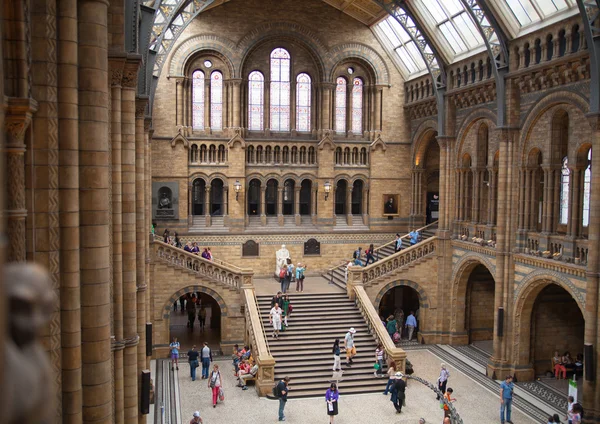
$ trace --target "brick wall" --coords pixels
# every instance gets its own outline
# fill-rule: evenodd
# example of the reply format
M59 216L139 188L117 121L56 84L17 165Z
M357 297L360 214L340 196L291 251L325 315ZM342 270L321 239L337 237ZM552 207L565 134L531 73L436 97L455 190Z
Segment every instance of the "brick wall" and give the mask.
M478 264L472 272L469 278L469 288L467 294L467 312L468 316L467 323L467 329L469 332L470 342L484 340L491 340L493 336L494 314L494 292L495 286L493 278L484 266Z

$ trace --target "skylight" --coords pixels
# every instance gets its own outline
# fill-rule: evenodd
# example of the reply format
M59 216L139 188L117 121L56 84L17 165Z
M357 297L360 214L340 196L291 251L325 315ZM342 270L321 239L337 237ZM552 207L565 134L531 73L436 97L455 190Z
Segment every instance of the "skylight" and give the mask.
M534 23L539 22L557 12L568 9L571 5L565 0L504 0L507 5L510 9L521 27Z
M420 53L418 48L412 40L410 36L402 27L394 17L390 16L377 25L380 34L384 38L388 48L393 51L401 66L404 70L407 76L427 69L424 61Z

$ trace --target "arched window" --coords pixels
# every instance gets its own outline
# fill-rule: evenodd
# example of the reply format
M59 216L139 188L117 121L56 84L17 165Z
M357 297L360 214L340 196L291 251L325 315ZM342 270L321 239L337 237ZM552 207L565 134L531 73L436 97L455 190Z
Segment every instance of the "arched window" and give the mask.
M226 161L226 155L225 146L223 145L219 145L218 150L218 162L221 163L225 163Z
M286 146L285 146L282 151L282 163L286 164L289 163L289 148Z
M358 148L354 147L352 151L352 165L358 165L359 163L358 152Z
M344 150L343 155L343 161L344 165L346 165L350 164L350 150L347 146Z
M194 163L198 161L198 146L195 144L193 144L190 153L190 160L193 164Z
M211 129L216 130L222 130L222 121L223 99L222 91L223 85L223 77L221 71L214 71L211 75L210 99L211 103L210 107L211 125Z
M363 147L361 150L360 155L360 164L362 165L366 165L367 163L367 153L366 148Z
M274 151L274 163L281 163L281 150L279 146L275 146Z
M352 97L352 132L355 134L362 134L362 128L363 106L363 81L359 78L354 78L353 82Z
M248 130L262 131L263 129L264 104L263 100L264 84L264 77L262 73L258 71L254 71L249 74L248 93Z
M340 165L342 160L342 149L339 147L337 147L335 153L335 163L336 165Z
M271 146L266 146L265 151L265 161L267 164L272 163L272 150Z
M299 153L299 160L300 164L306 164L307 160L306 153L306 147L301 147Z
M335 106L335 130L337 133L344 134L346 130L346 91L347 83L344 77L338 77L336 81Z
M298 162L298 149L295 145L291 150L291 163L293 164L297 164Z
M216 146L214 145L210 145L209 150L209 163L216 163Z
M588 153L588 165L584 172L584 182L583 186L584 190L583 197L583 214L582 223L583 227L589 227L590 203L591 181L591 158L592 150L590 149Z
M296 99L296 111L297 131L310 131L311 121L310 122L311 114L311 79L309 75L305 73L302 73L297 76Z
M200 162L205 163L207 162L207 146L204 144L202 144L200 148Z
M256 162L260 164L261 163L263 163L263 148L262 146L258 146L256 149Z
M192 75L192 121L193 129L197 129L204 130L205 86L205 79L204 72L200 70L195 70Z
M570 175L570 171L568 167L568 159L566 156L563 160L561 170L560 202L560 210L559 223L562 225L566 225L568 222L569 206L569 191Z
M271 74L270 97L270 128L274 131L289 131L290 113L290 55L284 48L277 48L271 52Z
M254 163L254 147L252 146L248 146L247 151L247 163Z
M310 165L314 165L316 162L316 156L314 147L310 147L308 151L308 162Z

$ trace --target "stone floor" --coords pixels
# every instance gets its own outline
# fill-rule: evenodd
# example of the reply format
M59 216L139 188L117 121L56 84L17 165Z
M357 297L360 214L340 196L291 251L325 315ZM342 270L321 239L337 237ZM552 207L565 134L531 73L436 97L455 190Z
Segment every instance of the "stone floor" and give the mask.
M253 388L244 392L235 386L231 363L227 359L217 362L223 370L225 401L212 408L211 392L205 380L190 381L188 364L181 364L179 374L182 422L187 423L195 410L199 410L205 423L262 423L277 422L278 402L264 398L259 398ZM443 414L432 392L426 387L415 381L409 381L407 391L407 405L401 414L396 414L388 397L380 394L351 395L343 396L343 381L340 385L341 396L339 406L340 414L335 418L336 423L356 424L361 423L406 423L416 424L421 416L429 423L441 423ZM499 409L498 394L490 392L460 372L450 367L451 376L449 386L454 389L454 394L457 399L455 405L465 424L476 423L499 423ZM328 423L324 399L291 399L286 406L286 421L294 423ZM408 351L409 358L414 366L416 374L433 382L437 378L440 360L428 350ZM529 424L535 422L519 411L513 409L513 422L517 424ZM327 388L327 383L323 384L323 394ZM289 385L293 391L293 379Z

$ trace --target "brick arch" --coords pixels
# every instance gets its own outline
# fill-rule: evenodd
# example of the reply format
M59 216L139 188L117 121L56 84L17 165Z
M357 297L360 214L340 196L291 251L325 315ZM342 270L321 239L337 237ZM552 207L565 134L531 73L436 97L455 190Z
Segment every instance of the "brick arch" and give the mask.
M489 135L495 129L496 115L491 111L487 109L478 109L467 116L462 122L457 137L456 154L455 158L456 164L460 166L460 160L463 153L463 146L466 138L472 128L479 123L489 121L486 124L489 130ZM478 156L471 152L471 157L475 158ZM488 144L489 145L492 137L490 136Z
M419 298L420 307L427 310L430 306L429 298L425 290L417 283L410 280L398 280L389 283L381 288L377 294L374 304L376 308L380 308L379 307L381 300L385 294L390 290L395 287L402 286L410 287L417 291Z
M334 179L333 183L333 187L337 186L337 183L341 180L347 180L345 181L350 185L353 177L347 174L338 174Z
M203 52L215 54L225 62L229 68L230 74L232 78L239 77L236 73L240 58L240 54L234 42L224 37L214 35L201 34L192 36L181 42L170 56L168 70L169 68L169 76L185 76L185 67L189 60L198 53Z
M530 274L519 286L519 288L514 297L513 330L514 328L513 364L517 367L531 366L531 320L533 309L535 302L542 290L552 284L558 285L570 294L576 302L585 320L585 301L579 292L572 283L557 273L540 270Z
M365 62L374 74L376 84L390 84L389 77L389 70L385 61L377 52L367 45L360 43L347 43L333 46L329 51L327 56L327 65L329 72L327 79L334 82L335 78L334 72L339 64L351 60L358 59L358 62Z
M227 305L221 296L214 290L208 287L201 285L190 285L182 288L178 290L166 300L163 304L162 311L163 311L162 318L168 320L170 319L170 315L173 309L173 303L185 294L199 292L208 294L216 300L221 310L221 318L227 317L228 311Z
M477 265L482 265L488 270L495 282L495 273L496 267L486 258L481 255L474 253L465 254L454 266L451 279L452 283L451 289L452 291L451 299L453 306L451 320L450 331L459 333L465 330L465 321L466 299L467 294L469 277Z
M435 120L429 119L423 122L418 126L415 134L412 140L413 151L412 158L412 165L416 166L417 160L421 165L426 153L427 147L431 141L428 137L430 133L437 132L437 123Z

